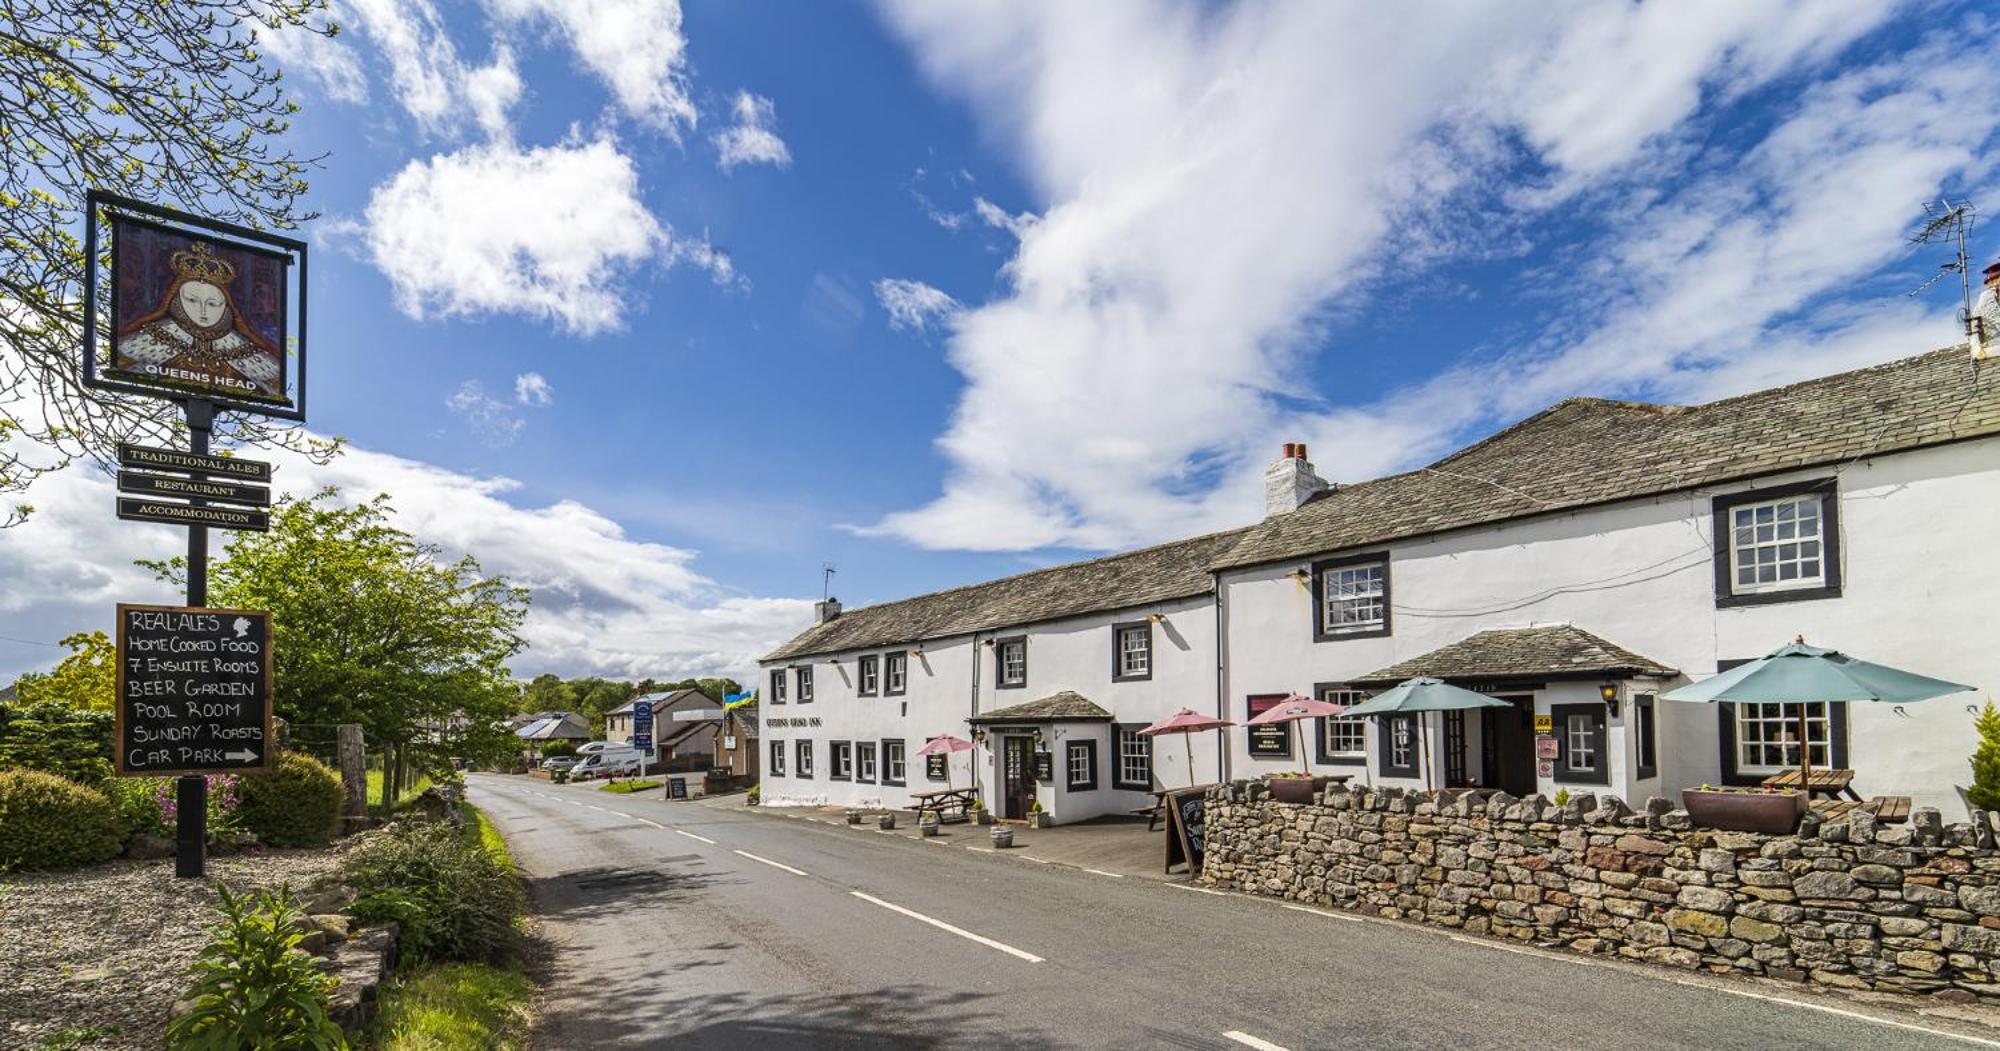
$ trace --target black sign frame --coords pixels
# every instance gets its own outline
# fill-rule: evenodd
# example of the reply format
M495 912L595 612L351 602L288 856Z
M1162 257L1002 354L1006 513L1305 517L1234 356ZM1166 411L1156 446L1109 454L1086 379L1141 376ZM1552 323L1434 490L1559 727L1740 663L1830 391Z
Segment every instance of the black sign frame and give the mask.
M1176 865L1186 864L1190 876L1200 873L1205 857L1205 806L1206 788L1193 788L1168 792L1163 799L1167 819L1164 872L1171 873Z
M1032 767L1034 780L1039 783L1052 784L1055 779L1054 757L1051 751L1038 749L1032 753Z
M275 764L276 750L274 699L275 644L271 612L228 608L152 605L119 603L117 607L117 624L115 646L116 674L116 696L114 704L114 770L118 777L156 777L222 774L239 775L269 773ZM154 612L217 616L221 618L247 617L260 621L263 629L262 674L262 737L257 746L260 762L255 765L245 765L159 769L149 768L133 769L127 761L132 747L126 736L131 726L127 716L129 659L128 614L134 612Z
M259 508L271 507L271 491L269 487L218 480L120 470L117 475L118 492L163 499L194 499Z
M1251 758L1289 760L1293 758L1293 732L1291 727L1282 723L1246 725L1246 751ZM1260 694L1249 696L1246 701L1247 716L1253 718L1283 702L1290 694Z
M307 393L307 333L308 243L94 189L86 193L84 258L85 262L82 381L89 388L173 401L207 400L220 410L248 413L303 423L306 419ZM205 235L217 234L231 240L229 248L282 257L287 268L290 302L297 309L286 311L284 322L290 344L283 370L293 393L287 402L234 397L206 387L141 382L101 375L98 331L99 259L101 212L114 220L138 223L189 235L191 227ZM113 325L118 315L115 272L110 290ZM107 340L105 358L109 359L110 346Z
M185 527L216 528L260 532L269 531L269 514L265 511L229 506L206 506L147 498L117 497L116 515L121 520L150 522Z
M216 475L238 483L270 483L274 477L270 462L132 444L122 441L117 448L120 468L152 472L169 472L193 475Z

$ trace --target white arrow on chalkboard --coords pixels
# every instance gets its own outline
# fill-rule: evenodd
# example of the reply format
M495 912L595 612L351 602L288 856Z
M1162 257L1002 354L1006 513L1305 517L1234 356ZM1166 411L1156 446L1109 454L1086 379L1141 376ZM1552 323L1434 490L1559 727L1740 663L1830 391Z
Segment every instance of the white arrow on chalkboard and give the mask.
M231 760L239 760L247 762L255 762L258 758L258 753L247 749L243 750L224 752L224 758Z

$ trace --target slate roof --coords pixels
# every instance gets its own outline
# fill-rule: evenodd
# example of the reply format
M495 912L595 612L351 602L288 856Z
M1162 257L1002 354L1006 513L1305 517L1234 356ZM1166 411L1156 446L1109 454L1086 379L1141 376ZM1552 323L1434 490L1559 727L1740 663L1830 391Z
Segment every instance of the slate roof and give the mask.
M1677 671L1574 626L1555 625L1523 628L1486 630L1432 651L1350 681L1360 685L1394 684L1419 675L1458 681L1500 679L1546 679L1645 676L1672 677Z
M1245 532L1238 529L894 601L845 611L826 623L813 626L762 659L768 661L959 635L981 630L1046 621L1086 613L1145 605L1213 592L1211 564Z
M1590 398L1571 398L1423 469L1336 488L1251 530L1214 568L1239 567L1371 545L1522 516L1664 493L2000 432L2000 368L1975 369L1962 345L1899 361L1694 406L1658 405Z
M1046 722L1055 721L1112 720L1113 714L1073 691L1062 691L1048 697L986 712L971 717L967 721L975 725L1008 722Z
M672 691L662 691L637 697L610 711L606 715L617 715L630 714L639 700L649 700L654 702L653 706L656 714L689 699L690 695L706 700L718 707L721 705L696 689L688 688Z

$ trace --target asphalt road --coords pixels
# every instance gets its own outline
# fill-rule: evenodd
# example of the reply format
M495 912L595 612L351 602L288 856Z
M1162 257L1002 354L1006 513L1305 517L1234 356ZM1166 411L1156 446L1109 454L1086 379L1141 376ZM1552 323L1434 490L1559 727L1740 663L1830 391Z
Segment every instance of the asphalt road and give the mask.
M473 775L471 797L502 829L525 873L555 953L536 1046L555 1048L1272 1048L1562 1048L2000 1048L1985 1031L1952 1019L1816 995L1791 985L1718 979L1597 961L1134 878L1116 878L818 823L504 777Z

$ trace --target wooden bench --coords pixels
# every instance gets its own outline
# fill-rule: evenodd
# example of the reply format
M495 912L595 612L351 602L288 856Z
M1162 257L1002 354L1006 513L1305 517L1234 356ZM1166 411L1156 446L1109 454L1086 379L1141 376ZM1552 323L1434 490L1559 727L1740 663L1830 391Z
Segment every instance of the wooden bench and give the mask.
M1814 767L1810 772L1810 778L1806 788L1810 796L1836 798L1845 795L1847 799L1858 802L1862 799L1851 786L1855 775L1853 769ZM1792 767L1762 781L1763 787L1777 789L1796 789L1800 787L1800 770Z
M920 817L926 813L935 813L940 823L957 823L970 821L970 808L976 800L976 789L967 788L940 790L914 794L915 802L911 809Z
M1841 820L1857 809L1874 814L1879 821L1886 823L1903 823L1909 820L1912 807L1912 798L1903 796L1874 797L1868 800L1816 800L1811 803L1811 809L1825 821Z

